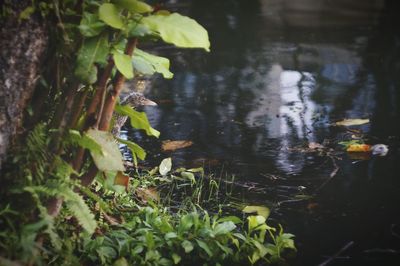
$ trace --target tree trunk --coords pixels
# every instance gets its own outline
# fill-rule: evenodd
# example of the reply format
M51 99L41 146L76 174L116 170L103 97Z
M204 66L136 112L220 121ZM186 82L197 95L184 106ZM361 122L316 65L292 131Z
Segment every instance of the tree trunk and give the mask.
M48 42L48 34L44 22L40 23L40 18L34 14L30 15L28 19L20 19L20 14L26 7L30 6L32 2L27 0L13 1L15 0L4 0L1 6L2 11L0 19L0 170L10 148L17 134L23 132L22 125L23 114L28 102L32 95L39 76L41 64Z

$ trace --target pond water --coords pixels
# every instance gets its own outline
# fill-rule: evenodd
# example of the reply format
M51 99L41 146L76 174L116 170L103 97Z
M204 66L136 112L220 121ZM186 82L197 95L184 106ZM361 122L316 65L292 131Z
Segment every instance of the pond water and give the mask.
M400 119L400 51L399 14L392 1L352 1L228 0L224 1L194 0L190 1L167 1L166 6L193 17L208 30L212 46L211 53L195 50L186 50L163 46L154 48L157 53L171 59L171 68L175 75L172 80L155 79L146 93L147 97L159 103L158 107L146 108L152 126L161 131L161 140L191 140L195 145L169 154L150 153L156 162L171 155L175 165L190 166L202 163L214 170L236 175L236 181L244 185L240 196L250 203L270 206L273 210L272 218L283 224L285 230L296 235L298 255L289 263L295 265L318 265L345 247L342 253L331 261L331 265L400 265L400 159L399 155ZM338 143L360 133L370 144L383 143L389 145L390 153L385 157L356 158L343 151ZM345 118L370 118L370 123L345 129L331 124ZM303 150L313 141L334 149L330 156ZM307 200L298 200L302 194L314 196ZM148 146L155 140L149 139L143 145ZM128 132L137 138L139 133ZM335 165L340 169L335 174Z

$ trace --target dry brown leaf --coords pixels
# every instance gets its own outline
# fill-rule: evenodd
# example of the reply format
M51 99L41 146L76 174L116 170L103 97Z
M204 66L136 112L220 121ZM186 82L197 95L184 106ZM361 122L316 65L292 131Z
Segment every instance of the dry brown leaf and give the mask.
M158 191L153 187L149 187L151 188L137 188L135 191L136 195L144 202L148 202L150 200L155 202L159 202L160 198Z
M308 146L308 148L313 150L318 149L323 149L324 147L324 146L318 143L314 142L310 142Z
M176 140L174 141L168 140L162 142L162 151L175 151L175 150L184 148L189 147L193 145L193 143L192 141L184 140Z
M129 180L129 176L124 174L123 172L119 171L116 176L114 181L114 185L119 185L124 186L128 191Z

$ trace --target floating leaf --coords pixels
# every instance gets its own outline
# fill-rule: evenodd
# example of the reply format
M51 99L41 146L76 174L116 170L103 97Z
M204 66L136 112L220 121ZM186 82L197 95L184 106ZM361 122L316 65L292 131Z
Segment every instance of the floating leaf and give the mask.
M370 120L368 119L345 119L341 121L335 123L335 125L340 126L351 126L360 125L364 124L369 123Z
M169 79L173 78L173 73L169 72L170 62L168 58L158 56L148 53L136 48L134 51L134 55L132 63L135 69L139 72L143 74L151 75L156 72L162 74L164 78Z
M167 140L162 142L162 146L161 147L162 151L175 151L175 150L184 148L189 147L193 145L193 143L192 141L184 140L177 140L175 141Z
M145 130L146 134L150 136L159 137L160 133L160 132L151 127L146 115L144 112L138 112L128 105L116 105L115 110L118 114L129 116L131 125L133 128Z
M308 146L308 148L312 150L319 149L323 149L324 147L324 146L318 143L314 142L310 142Z
M90 129L84 134L92 139L102 147L102 153L100 154L96 152L91 151L91 155L98 169L102 171L124 171L125 169L123 163L123 159L120 151L118 145L114 139L113 135L111 133L94 129Z
M206 50L206 51L210 51L210 44L207 31L193 19L181 15L176 13L172 13L171 15L153 15L146 17L142 18L142 23L148 26L153 31L158 33L165 42L173 44L179 47L190 48L202 48Z
M371 146L367 144L351 144L347 147L346 151L349 152L369 152L371 150Z
M360 140L356 139L358 140L355 140L343 141L337 143L346 147L344 148L347 149L350 145L359 144L364 144L362 140Z
M172 167L172 159L170 158L165 158L167 159L163 159L159 166L159 172L161 175L165 175L169 172L171 171Z
M120 16L118 8L114 5L110 3L103 3L99 8L99 18L103 21L108 25L114 28L121 29L125 26Z
M118 185L123 186L128 190L129 182L129 176L124 174L123 172L119 171L118 172L114 180L114 185Z
M131 12L138 13L148 13L153 11L153 8L149 5L141 1L135 0L113 0L112 2L119 6L128 10Z
M242 211L242 212L247 213L258 213L256 214L260 215L266 219L267 219L270 213L270 209L266 207L262 206L246 206Z
M131 57L128 55L117 52L114 52L113 54L113 58L116 66L119 72L124 75L127 79L129 79L133 78L133 67L131 61Z

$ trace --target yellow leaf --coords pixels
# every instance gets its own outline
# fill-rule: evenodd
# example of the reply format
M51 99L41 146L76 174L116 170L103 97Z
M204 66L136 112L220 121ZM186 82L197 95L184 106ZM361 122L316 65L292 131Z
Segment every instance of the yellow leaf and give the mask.
M349 145L346 151L349 152L369 152L371 150L371 146L367 144L353 144Z
M351 126L360 125L364 124L369 123L369 119L345 119L341 121L335 123L335 125L340 126Z

